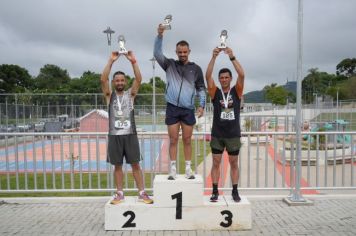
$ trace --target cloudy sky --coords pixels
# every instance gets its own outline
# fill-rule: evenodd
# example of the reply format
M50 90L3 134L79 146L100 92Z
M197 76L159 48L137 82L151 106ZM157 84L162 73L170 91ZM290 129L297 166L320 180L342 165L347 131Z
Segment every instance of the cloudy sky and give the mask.
M124 34L127 41L126 48L135 52L145 81L152 77L152 65L149 60L152 56L153 42L157 32L157 26L167 14L173 14L172 30L165 32L163 49L166 56L175 58L175 43L183 38L191 44L190 60L200 65L204 73L211 56L212 50L219 42L219 35L222 29L227 29L228 37L227 43L234 51L244 68L246 73L245 92L262 89L266 85L272 83L284 84L287 79L295 81L296 73L297 45L297 0L179 0L63 0L59 1L33 0L0 0L0 64L16 64L27 69L31 75L36 76L44 64L55 64L66 70L73 77L77 77L88 70L100 73L105 65L110 51L118 48L117 38L119 34ZM303 76L308 69L317 67L321 71L335 73L335 65L344 58L356 57L356 0L304 0L304 21ZM131 65L121 57L112 70L123 70L132 76ZM231 63L226 55L220 55L216 63L215 78L218 69L222 66L232 68ZM102 31L109 26L117 32L113 36L111 49L107 43L106 36ZM156 74L164 79L164 72L156 66Z

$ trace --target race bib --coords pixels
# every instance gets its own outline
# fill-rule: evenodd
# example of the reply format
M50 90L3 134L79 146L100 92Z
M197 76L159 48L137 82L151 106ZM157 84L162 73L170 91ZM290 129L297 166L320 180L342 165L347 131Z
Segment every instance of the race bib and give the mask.
M130 129L131 125L130 121L128 120L123 121L123 122L120 120L116 120L115 123L115 128L118 129Z
M220 118L223 120L235 120L235 119L234 111L233 110L227 111L229 110L225 110L221 112L221 114Z

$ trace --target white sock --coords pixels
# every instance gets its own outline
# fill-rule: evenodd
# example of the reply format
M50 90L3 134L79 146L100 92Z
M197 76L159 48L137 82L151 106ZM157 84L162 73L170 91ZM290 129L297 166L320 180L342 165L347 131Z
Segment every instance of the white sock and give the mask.
M186 169L189 169L187 168L191 169L191 161L185 161Z
M176 168L176 161L171 161L171 169L172 167Z
M142 190L138 192L140 193L139 194L141 195L146 191Z
M118 190L117 189L117 193L123 195L124 195L123 192L124 191Z

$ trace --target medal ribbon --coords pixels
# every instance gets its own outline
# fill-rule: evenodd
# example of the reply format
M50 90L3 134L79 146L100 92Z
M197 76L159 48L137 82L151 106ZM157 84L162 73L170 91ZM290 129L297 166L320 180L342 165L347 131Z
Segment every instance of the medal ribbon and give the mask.
M120 96L116 95L117 96L117 100L118 110L121 111L122 111L122 105L124 98L123 99L124 94L122 97L122 101L120 103Z
M223 99L225 109L229 108L228 107L228 99L230 94L231 88L229 88L229 91L226 97L226 99L223 91L221 88L221 91Z

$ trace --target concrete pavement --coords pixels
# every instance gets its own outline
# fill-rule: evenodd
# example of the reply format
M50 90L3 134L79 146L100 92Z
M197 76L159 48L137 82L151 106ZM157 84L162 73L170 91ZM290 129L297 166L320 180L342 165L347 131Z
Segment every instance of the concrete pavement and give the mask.
M4 198L0 199L0 235L356 235L356 195L350 194L348 195L331 195L321 196L319 195L307 196L308 199L314 201L314 206L289 206L282 201L283 196L261 195L255 195L247 196L252 204L252 220L253 218L252 230L248 231L131 231L104 231L104 204L109 199L108 197L66 198Z

